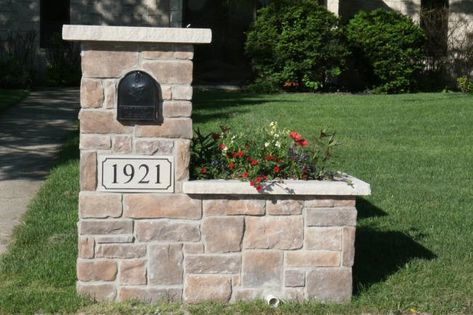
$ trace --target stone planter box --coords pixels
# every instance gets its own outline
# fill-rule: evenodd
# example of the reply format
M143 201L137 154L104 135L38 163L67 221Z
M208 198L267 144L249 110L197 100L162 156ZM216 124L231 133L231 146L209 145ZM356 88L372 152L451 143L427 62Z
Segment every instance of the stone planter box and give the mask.
M357 213L355 206L357 196L370 194L370 186L355 178L347 178L351 183L340 181L288 181L271 185L264 194L257 193L247 182L217 180L184 182L181 194L107 194L95 192L82 192L80 196L81 221L79 226L80 248L78 267L78 290L100 299L120 300L137 299L153 302L163 299L193 303L211 300L225 302L263 298L270 295L287 300L315 299L326 302L345 302L350 300L352 293L352 268L354 257L355 228ZM107 211L94 214L90 209L98 209L107 203L114 206Z
M63 39L82 42L82 70L80 124L80 145L79 248L77 264L77 291L98 300L119 300L137 299L151 302L166 300L193 303L210 300L226 302L264 298L270 294L280 299L295 300L316 299L320 301L343 302L351 298L356 217L355 196L370 194L370 185L349 176L343 181L289 181L268 185L262 195L246 183L235 181L189 181L189 166L192 131L192 94L193 44L208 44L211 40L211 30L68 25L63 28ZM152 104L153 114L144 114L141 105L143 93L140 79L145 75L153 81ZM120 105L120 87L130 73L135 73L136 84L129 84L123 95L136 95L135 100ZM136 164L127 167L147 170L130 184L134 176L122 169L124 177L118 174L118 160ZM155 158L167 161L168 172L161 171L159 164L148 166L140 163ZM120 110L133 112L127 121L118 119ZM147 177L151 168L157 179ZM145 119L136 121L130 117L141 117ZM167 184L160 188L161 179ZM107 161L115 160L115 166Z

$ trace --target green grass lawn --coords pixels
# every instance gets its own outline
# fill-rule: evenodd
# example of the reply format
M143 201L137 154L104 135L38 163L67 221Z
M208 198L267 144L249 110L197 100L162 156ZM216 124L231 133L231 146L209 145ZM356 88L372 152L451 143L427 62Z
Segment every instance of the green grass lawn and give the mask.
M28 91L24 90L8 90L0 89L0 113L4 112L6 110L12 106L16 104L23 99L28 95Z
M196 94L193 113L195 126L204 131L216 131L221 124L240 130L259 127L277 120L281 126L297 130L309 139L326 127L337 131L338 140L343 144L337 149L335 167L372 184L373 195L358 202L359 217L354 272L355 295L351 304L342 305L298 304L288 303L277 309L270 309L260 302L229 305L203 304L194 306L125 304L95 304L74 295L75 273L78 178L77 142L72 141L66 148L61 160L32 204L23 224L16 232L16 241L0 262L0 313L67 312L78 310L98 313L181 312L185 309L193 314L252 313L281 314L344 314L406 312L410 309L438 314L473 313L473 141L473 97L461 94L418 94L393 96L375 95L341 95L285 94L265 96L236 93L206 92Z

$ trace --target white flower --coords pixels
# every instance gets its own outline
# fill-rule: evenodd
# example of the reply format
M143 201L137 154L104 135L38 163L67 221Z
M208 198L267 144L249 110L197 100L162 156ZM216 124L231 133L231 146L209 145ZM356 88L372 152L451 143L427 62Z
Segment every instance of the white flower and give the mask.
M270 144L271 143L267 142L265 143L265 147L268 147Z
M281 144L278 140L275 144L276 147L280 148L281 146Z

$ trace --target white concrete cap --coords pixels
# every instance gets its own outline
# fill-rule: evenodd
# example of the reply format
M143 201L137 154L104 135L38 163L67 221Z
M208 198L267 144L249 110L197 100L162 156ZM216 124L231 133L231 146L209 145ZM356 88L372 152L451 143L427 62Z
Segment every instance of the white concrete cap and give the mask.
M369 184L351 176L346 176L338 180L330 181L319 181L313 180L309 181L297 180L285 180L281 182L270 182L263 186L262 194L279 195L300 195L323 196L366 196L371 194L371 189ZM254 187L250 186L249 182L244 182L236 180L198 180L183 183L183 192L187 194L218 194L253 195L259 194Z
M212 33L210 29L174 28L143 27L113 26L73 25L63 25L62 35L64 40L71 41L90 41L113 42L131 42L154 43L171 43L194 44L207 44L211 42L212 38Z

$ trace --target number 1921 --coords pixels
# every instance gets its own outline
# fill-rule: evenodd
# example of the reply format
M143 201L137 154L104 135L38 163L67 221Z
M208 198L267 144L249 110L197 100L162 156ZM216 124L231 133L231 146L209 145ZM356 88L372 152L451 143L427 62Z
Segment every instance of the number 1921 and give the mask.
M146 164L140 164L135 170L135 166L131 164L126 164L119 169L118 164L113 164L113 184L119 184L118 179L118 174L121 174L125 176L120 176L120 179L124 179L123 180L122 184L127 184L133 181L137 177L138 179L141 178L137 183L140 184L149 184L152 178L156 184L160 184L160 169L161 165L158 164L154 166L154 173L150 175L150 167Z

